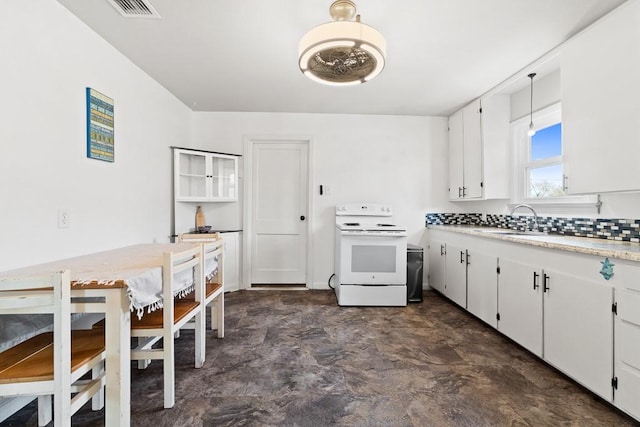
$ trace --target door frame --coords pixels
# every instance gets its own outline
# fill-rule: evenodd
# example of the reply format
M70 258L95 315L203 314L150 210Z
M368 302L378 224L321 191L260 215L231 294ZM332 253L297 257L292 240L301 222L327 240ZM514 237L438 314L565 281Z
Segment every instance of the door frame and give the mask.
M313 280L312 276L313 270L312 235L313 213L313 190L314 186L313 179L313 142L311 137L307 135L249 135L243 137L244 151L244 168L243 229L243 269L241 289L251 289L252 277L252 239L253 223L252 219L253 207L253 153L254 145L258 143L295 143L307 145L307 163L308 185L307 191L306 252L305 284L307 289L313 289Z

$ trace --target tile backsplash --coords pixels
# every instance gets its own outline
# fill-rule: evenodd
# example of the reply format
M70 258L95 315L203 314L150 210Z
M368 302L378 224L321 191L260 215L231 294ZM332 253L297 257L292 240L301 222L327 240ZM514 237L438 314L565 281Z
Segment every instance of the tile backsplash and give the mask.
M546 231L555 234L605 239L640 243L640 219L607 219L554 217L538 216L538 231ZM486 220L482 219L483 215L479 213L426 213L426 225L469 225L516 229L521 230L534 228L534 216L529 216L486 214Z

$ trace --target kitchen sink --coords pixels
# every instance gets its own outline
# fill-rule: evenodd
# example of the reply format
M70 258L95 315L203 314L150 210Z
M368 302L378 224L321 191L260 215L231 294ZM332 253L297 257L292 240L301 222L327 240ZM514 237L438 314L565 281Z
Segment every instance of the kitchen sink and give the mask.
M474 231L482 233L490 234L511 235L521 235L526 234L524 233L526 232L522 231L507 229L475 229Z
M482 233L491 234L511 236L545 236L549 234L547 233L536 231L524 231L509 229L475 229L475 231Z

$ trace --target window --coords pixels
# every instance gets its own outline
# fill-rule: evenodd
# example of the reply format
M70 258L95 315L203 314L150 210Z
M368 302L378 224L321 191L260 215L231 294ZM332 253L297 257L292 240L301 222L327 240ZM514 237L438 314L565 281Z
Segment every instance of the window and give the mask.
M512 123L512 133L515 146L512 174L513 181L511 207L519 203L525 203L535 206L538 212L545 211L549 213L579 213L582 208L591 210L597 201L597 195L567 195L564 189L564 177L566 173L564 165L562 134L561 105L558 103L533 113L533 121L536 133L532 138L527 135L530 119L528 115Z
M532 137L528 136L529 125L530 119L528 115L512 123L514 141L516 148L515 153L514 176L513 203L551 203L555 200L565 197L565 193L563 189L563 161L562 138L561 107L558 103L533 113L533 121L536 132Z
M562 144L561 131L562 127L561 123L555 123L550 126L540 129L528 140L528 160L524 170L525 174L526 190L526 198L539 198L560 197L565 195L563 183Z

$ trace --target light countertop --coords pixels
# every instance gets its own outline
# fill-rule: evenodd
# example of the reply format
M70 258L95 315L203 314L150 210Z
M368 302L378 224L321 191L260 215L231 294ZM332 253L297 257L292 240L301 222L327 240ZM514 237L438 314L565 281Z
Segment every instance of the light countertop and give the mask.
M470 225L428 225L429 229L448 231L492 239L518 243L534 246L600 256L640 262L640 244L636 243L602 239L567 236L556 234L504 234L518 231L498 228L474 226Z

